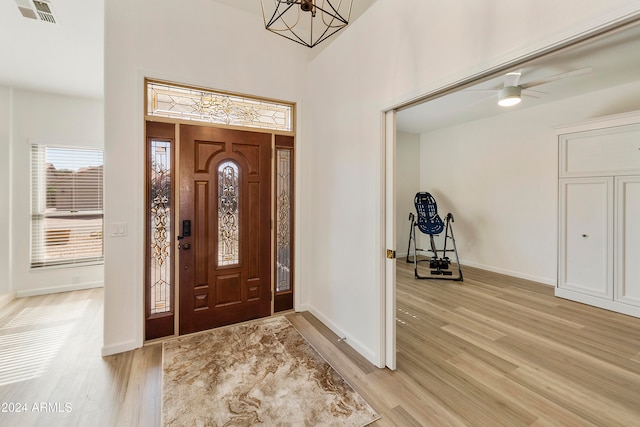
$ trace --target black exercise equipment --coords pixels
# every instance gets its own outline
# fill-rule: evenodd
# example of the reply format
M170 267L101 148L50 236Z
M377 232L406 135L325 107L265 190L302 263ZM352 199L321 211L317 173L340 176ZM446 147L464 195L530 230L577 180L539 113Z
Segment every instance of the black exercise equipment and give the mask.
M463 281L463 278L455 242L452 225L454 219L452 213L447 213L444 223L437 212L437 205L435 200L431 194L427 192L420 192L415 195L414 202L417 213L417 222L416 217L413 213L408 214L411 222L406 260L407 264L413 262L414 266L415 279L433 279ZM417 248L416 241L416 227L423 233L429 235L431 248L427 250ZM418 272L418 262L428 262L431 276L420 276ZM454 276L452 271L449 270L451 262L447 254L449 252L454 252L456 265L458 270L458 275ZM441 251L436 248L434 237L445 231L444 240L444 246ZM431 252L432 256L428 259L418 260L417 251ZM447 248L447 244L450 239L453 247L454 248ZM412 244L413 244L413 258L411 261L410 256Z

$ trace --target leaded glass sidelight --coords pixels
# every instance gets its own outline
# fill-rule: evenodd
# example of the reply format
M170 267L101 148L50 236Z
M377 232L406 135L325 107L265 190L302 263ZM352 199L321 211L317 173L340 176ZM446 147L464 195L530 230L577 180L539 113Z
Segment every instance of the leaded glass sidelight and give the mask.
M172 203L171 184L171 142L152 140L150 146L150 169L149 173L150 181L149 201L150 205L150 245L149 249L150 255L150 314L157 314L171 311L171 238L170 240L172 219L171 208Z
M276 210L277 214L276 231L276 292L285 292L291 290L291 184L291 167L292 161L290 149L278 149L276 152L277 179L276 186Z
M232 161L226 161L221 163L218 169L218 266L234 265L239 263L239 172L238 164Z

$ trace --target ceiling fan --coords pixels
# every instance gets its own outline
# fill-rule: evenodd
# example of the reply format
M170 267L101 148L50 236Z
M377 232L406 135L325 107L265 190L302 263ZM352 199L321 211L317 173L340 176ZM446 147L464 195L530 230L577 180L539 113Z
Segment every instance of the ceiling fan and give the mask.
M504 82L502 88L487 89L481 91L495 91L498 95L498 104L501 106L512 106L518 104L521 100L522 96L526 96L538 98L543 92L532 90L531 88L555 81L571 77L575 77L581 75L589 73L593 70L590 66L566 72L545 77L541 79L521 84L519 83L522 75L522 70L515 71L507 73L504 77Z

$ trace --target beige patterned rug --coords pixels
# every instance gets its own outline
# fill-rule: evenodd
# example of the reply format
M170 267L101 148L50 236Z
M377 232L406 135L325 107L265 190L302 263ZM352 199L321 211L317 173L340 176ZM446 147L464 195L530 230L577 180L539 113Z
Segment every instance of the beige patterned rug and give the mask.
M380 417L348 383L318 354L285 317L278 316L176 339L163 343L162 415L163 426L366 426Z

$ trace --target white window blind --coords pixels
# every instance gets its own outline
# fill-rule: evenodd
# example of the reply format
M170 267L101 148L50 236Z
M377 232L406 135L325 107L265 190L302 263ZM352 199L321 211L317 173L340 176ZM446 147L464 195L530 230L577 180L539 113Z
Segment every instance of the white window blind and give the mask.
M103 150L70 148L45 145L32 145L32 192L31 215L32 220L31 263L32 268L57 265L94 263L103 263Z

